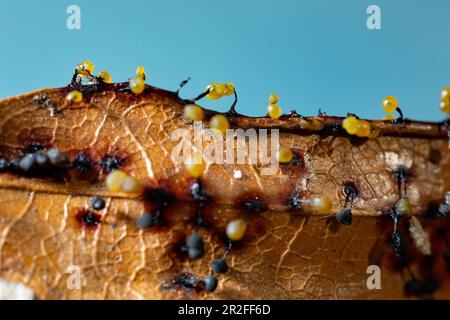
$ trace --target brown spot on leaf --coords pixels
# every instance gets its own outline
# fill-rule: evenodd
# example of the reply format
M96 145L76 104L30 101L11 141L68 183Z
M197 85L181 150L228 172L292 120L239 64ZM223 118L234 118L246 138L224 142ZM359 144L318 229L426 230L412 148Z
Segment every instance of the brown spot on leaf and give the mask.
M82 209L77 212L77 213L75 217L81 225L88 228L92 228L96 227L100 222L101 224L101 215L87 209Z

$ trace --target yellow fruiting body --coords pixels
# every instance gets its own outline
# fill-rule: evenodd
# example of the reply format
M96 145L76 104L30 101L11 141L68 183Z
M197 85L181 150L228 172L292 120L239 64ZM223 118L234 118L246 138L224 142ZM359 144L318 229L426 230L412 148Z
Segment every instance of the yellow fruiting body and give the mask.
M398 200L395 206L395 209L398 214L402 216L407 216L407 217L411 216L413 211L412 208L412 207L408 199L407 198L403 198L399 200Z
M114 192L121 192L122 190L122 184L125 179L128 175L127 173L122 170L118 169L109 173L106 179L106 185L109 191Z
M293 156L293 153L291 149L287 147L280 147L277 154L277 158L280 163L288 163L292 160Z
M189 104L184 106L184 115L185 119L193 121L199 121L203 120L204 116L203 108L195 104Z
M234 84L232 83L227 83L226 86L227 88L226 95L231 95L235 93L235 91Z
M307 130L318 131L323 129L324 125L324 124L321 120L313 118L311 119L307 119L303 118L300 122L300 127Z
M383 99L382 104L383 109L387 112L391 112L395 111L398 107L398 101L395 97L391 96L388 96Z
M352 116L349 116L344 119L342 123L342 127L350 134L355 134L358 128L359 121L356 117Z
M371 127L369 122L365 120L359 120L358 124L357 125L357 129L355 133L358 137L368 137L371 131Z
M129 175L127 175L123 180L121 186L121 191L127 193L141 193L143 190L143 185L139 182L133 177Z
M397 119L396 118L393 114L389 113L388 113L384 115L383 120L393 121Z
M82 75L87 76L92 75L92 74L94 70L94 65L91 61L87 60L77 65L76 69L77 73Z
M276 104L271 104L267 106L267 112L268 116L272 119L277 119L281 116L282 112L281 107Z
M137 77L132 77L129 81L129 87L132 92L137 95L142 93L145 89L145 83L143 79L139 77L135 76Z
M212 83L207 86L206 90L209 90L209 93L205 97L211 100L216 100L222 97L219 93L217 89L218 89L218 84L216 83Z
M445 113L450 114L450 95L447 95L447 96L441 99L440 106L440 110Z
M138 66L136 69L136 76L144 80L146 80L147 76L145 70L146 69L142 66Z
M81 92L77 90L72 90L74 91L70 91L66 96L66 100L70 103L79 103L82 101L83 97Z
M112 82L112 78L108 71L104 70L103 70L98 74L98 78L99 78L105 83L110 83Z
M226 228L226 234L229 239L233 241L238 241L242 239L244 237L247 226L246 222L242 219L237 219L230 222L229 222Z
M226 131L230 126L229 121L227 117L221 114L218 114L211 117L209 124L210 126L210 128L215 129L219 131L223 134L227 132Z
M209 90L209 93L205 97L212 100L216 100L221 98L224 96L228 96L234 94L235 91L234 86L232 83L212 83L207 86L206 90Z
M122 170L118 169L108 174L106 181L106 185L109 191L114 192L137 193L142 193L144 186L134 178Z
M216 84L216 86L212 89L216 91L216 93L220 95L220 96L224 96L226 93L227 89L227 85L224 83L218 83L220 84Z
M314 198L311 200L311 204L314 210L315 210L322 213L327 213L331 210L332 206L331 200L326 196L323 196L318 198Z
M185 166L190 175L195 178L198 178L202 176L206 168L206 165L201 155L197 153L192 157L190 158L186 161Z
M369 137L372 131L370 124L367 120L362 120L357 118L353 116L348 116L350 117L345 118L342 123L342 126L349 134L356 135L359 137Z
M270 95L268 100L269 104L274 105L272 104L277 104L279 100L279 96L276 94L272 94Z
M441 94L441 99L448 98L450 99L450 86L448 87L444 87L446 88L442 89Z

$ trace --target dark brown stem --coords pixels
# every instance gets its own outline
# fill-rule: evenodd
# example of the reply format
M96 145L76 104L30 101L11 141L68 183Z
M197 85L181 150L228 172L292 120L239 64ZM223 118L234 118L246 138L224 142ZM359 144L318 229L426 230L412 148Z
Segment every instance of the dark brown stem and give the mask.
M380 130L380 135L387 136L423 137L433 139L448 139L448 130L444 122L437 122L439 123L405 120L402 122L396 122L381 120L370 120L370 125ZM279 129L285 131L295 131L297 134L303 132L308 133L311 131L301 128L301 118L287 118L273 119L266 117L255 118L244 116L238 116L230 118L231 123L243 129L250 128L256 128ZM324 122L324 128L319 131L315 131L315 133L322 134L338 134L347 135L346 131L342 128L342 121L346 118L342 117L325 116L319 117L308 117L304 119L310 120L314 118Z

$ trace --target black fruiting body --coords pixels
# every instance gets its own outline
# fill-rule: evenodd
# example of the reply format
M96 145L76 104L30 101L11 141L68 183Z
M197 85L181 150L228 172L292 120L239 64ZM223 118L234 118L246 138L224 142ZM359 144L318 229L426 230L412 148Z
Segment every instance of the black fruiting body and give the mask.
M423 282L415 278L413 278L405 283L404 288L405 294L409 296L410 295L420 295L426 292L425 284Z
M208 292L214 292L217 287L218 281L216 276L212 275L210 275L204 279L204 283L205 291Z
M393 252L398 255L401 256L405 255L407 250L407 242L403 235L396 231L394 231L391 236L390 239L390 246Z
M91 200L91 206L96 210L101 210L105 208L105 200L102 198L98 196L94 196Z
M101 216L98 214L92 211L88 210L81 210L77 215L77 217L82 224L87 227L94 227L98 225L101 221Z
M218 273L223 273L227 272L228 268L228 266L225 260L223 259L215 259L211 264L211 265L213 272Z
M90 171L92 166L92 162L88 155L84 152L79 152L75 157L75 158L72 164L72 167L82 174L84 174Z
M35 154L35 161L36 165L40 167L44 167L47 165L49 160L47 154L44 150L38 150Z
M106 173L110 173L112 171L121 167L123 163L123 159L121 159L113 155L106 155L101 159L99 163L102 168Z
M436 217L440 218L444 218L448 216L450 213L450 192L447 192L446 191L444 200L440 203L438 210L437 214L436 212Z
M36 156L32 153L27 153L29 154L25 154L19 161L19 168L24 172L28 172L34 169Z
M344 192L346 196L345 205L345 206L343 210L339 211L335 214L336 219L340 224L349 225L352 223L352 210L353 202L356 197L358 193L356 188L353 184L349 184L345 187Z
M55 148L52 148L47 151L47 156L51 164L57 167L61 167L67 165L68 163L68 159L66 155L62 153L59 149Z
M190 259L196 259L201 258L204 254L204 243L200 235L196 233L194 233L189 236L186 241L186 248Z
M193 199L197 204L195 215L193 218L193 222L196 226L201 227L209 227L210 223L205 219L203 214L203 210L205 206L210 200L209 194L206 194L200 181L195 181L190 188L190 194Z
M350 225L352 222L352 212L350 208L348 208L337 212L336 214L336 218L339 223L341 224Z
M136 226L140 229L145 229L151 227L155 222L155 220L152 214L147 212L144 212L136 221Z

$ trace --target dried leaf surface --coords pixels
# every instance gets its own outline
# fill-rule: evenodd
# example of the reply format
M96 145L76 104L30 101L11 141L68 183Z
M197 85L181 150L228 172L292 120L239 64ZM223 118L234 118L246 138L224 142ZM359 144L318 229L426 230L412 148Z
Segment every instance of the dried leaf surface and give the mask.
M392 229L391 221L383 216L399 198L398 182L391 173L399 167L405 167L410 174L406 187L416 217L425 216L429 209L442 201L445 191L450 190L450 156L446 138L435 137L387 135L371 140L356 140L340 134L315 134L281 126L280 144L292 147L301 160L295 165L284 165L275 176L261 176L259 166L209 164L202 180L205 191L212 199L203 210L212 227L199 229L206 242L206 254L201 260L190 261L179 256L176 250L177 243L198 228L188 221L197 208L188 190L192 180L183 167L173 162L170 151L178 143L170 138L176 128L192 129L192 125L183 119L183 102L175 94L149 87L144 94L137 96L111 85L100 92L86 94L82 103L70 106L64 101L69 88L44 90L0 101L0 156L9 159L20 157L33 144L60 148L73 161L80 152L88 156L91 166L86 174L74 169L62 176L23 175L9 172L0 172L0 277L28 285L41 299L206 298L289 299L312 298L336 299L341 298L403 298L408 272L398 267L397 258L390 252L386 239ZM151 201L126 194L109 192L104 185L105 173L100 164L102 158L112 154L123 160L122 168L149 187L159 187L171 192L177 198L165 210L166 226L143 231L136 228L135 219L152 205ZM259 198L269 210L251 215L245 240L233 249L228 259L230 270L219 278L219 288L211 295L176 284L172 281L185 272L201 278L210 273L210 262L225 252L223 237L226 222L242 214L242 201ZM442 239L433 236L438 228L449 230L448 219L436 220L423 219L423 225L431 235L432 263L425 261L412 247L409 265L418 276L435 277L439 285L434 297L450 298L447 266L441 257L444 246ZM332 213L341 210L345 203L344 187L351 182L359 191L353 205L354 222L349 226L337 226L324 216L301 210L294 212L286 209L295 189L305 198L328 195L333 203ZM101 211L101 221L96 227L87 227L80 222L80 212L89 208L90 199L94 194L106 198L106 208ZM367 267L373 264L381 265L382 290L367 290ZM252 119L238 116L231 119L233 127L270 127L265 119ZM81 289L71 289L69 284L73 265L81 270ZM236 168L243 172L242 180L232 179Z

